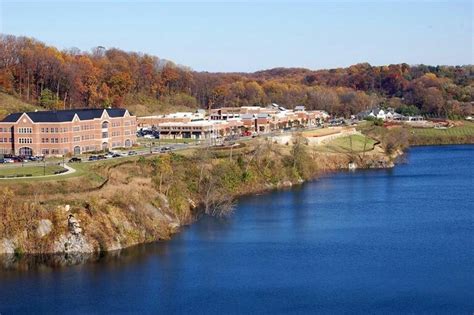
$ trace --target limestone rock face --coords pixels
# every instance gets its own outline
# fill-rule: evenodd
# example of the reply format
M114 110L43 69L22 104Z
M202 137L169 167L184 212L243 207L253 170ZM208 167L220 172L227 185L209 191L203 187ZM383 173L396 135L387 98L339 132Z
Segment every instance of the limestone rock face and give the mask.
M0 254L13 254L15 251L15 247L16 247L13 241L13 240L8 239L4 238L5 239L0 240Z
M74 235L81 235L82 233L82 229L80 225L80 220L76 219L71 213L68 217L68 228L70 233Z
M66 235L61 235L57 241L53 245L53 252L72 253L91 253L95 251L94 247L87 239L83 234L83 231L80 225L80 220L76 219L72 214L68 214L68 227L69 233Z
M292 187L293 185L293 183L291 181L287 180L286 180L282 182L281 185L283 187Z
M44 219L39 221L38 226L36 232L38 236L39 237L41 238L47 235L51 232L52 228L53 225L51 221L47 219Z
M87 240L83 235L74 235L70 233L66 235L61 235L58 240L54 243L53 248L53 252L64 253L91 253L95 251L94 248Z

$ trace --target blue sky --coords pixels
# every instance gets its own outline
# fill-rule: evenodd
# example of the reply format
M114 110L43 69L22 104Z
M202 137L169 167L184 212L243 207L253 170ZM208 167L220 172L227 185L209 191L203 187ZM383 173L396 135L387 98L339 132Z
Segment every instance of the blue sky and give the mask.
M109 1L98 2L90 1L14 1L0 0L0 33L30 36L47 43L62 48L76 47L86 51L98 45L148 53L186 65L196 70L217 71L253 71L278 67L305 67L313 69L341 67L363 62L379 65L405 62L411 64L473 64L473 1L434 2L430 1L316 1L312 2L258 1L223 2Z

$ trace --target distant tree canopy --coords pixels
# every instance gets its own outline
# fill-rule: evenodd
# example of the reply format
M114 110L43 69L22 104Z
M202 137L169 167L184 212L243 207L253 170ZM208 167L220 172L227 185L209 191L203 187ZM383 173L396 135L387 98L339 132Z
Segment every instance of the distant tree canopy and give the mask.
M170 104L204 108L226 106L264 105L273 102L290 108L299 105L304 105L309 109L323 109L335 115L350 115L375 106L394 107L401 112L426 114L436 116L449 116L471 114L474 97L474 66L435 66L398 64L386 66L372 66L367 63L359 64L344 68L314 71L300 68L279 68L251 73L218 73L196 72L163 59L145 54L97 47L88 52L72 49L61 51L31 38L0 35L0 88L25 100L49 108L100 107L123 107L129 95L146 95Z

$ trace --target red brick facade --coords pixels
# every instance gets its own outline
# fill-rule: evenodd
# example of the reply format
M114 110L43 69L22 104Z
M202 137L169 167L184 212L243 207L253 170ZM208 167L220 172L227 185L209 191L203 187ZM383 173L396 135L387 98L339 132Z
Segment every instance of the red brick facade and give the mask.
M70 121L52 122L45 121L37 122L32 119L34 113L22 113L16 121L7 121L13 119L4 119L4 121L0 121L0 154L31 155L53 155L78 154L86 152L106 150L122 147L131 147L136 141L136 117L129 114L128 111L123 111L123 115L119 117L111 117L107 110L95 110L102 112L96 113L96 117L82 121L76 113Z

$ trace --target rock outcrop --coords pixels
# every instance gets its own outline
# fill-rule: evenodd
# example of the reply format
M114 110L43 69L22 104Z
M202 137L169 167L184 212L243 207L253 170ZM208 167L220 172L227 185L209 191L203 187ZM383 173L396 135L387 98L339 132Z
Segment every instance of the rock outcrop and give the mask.
M47 235L51 232L53 225L51 221L47 219L41 219L43 220L39 220L37 230L36 228L36 232L39 238L41 238Z
M58 240L54 243L53 248L53 252L64 253L90 253L95 252L95 248L87 239L83 234L83 231L80 225L80 220L76 219L73 214L69 214L68 219L68 227L69 233L66 235L61 235Z
M11 254L13 254L15 251L16 246L13 240L8 239L4 238L5 239L0 240L0 253Z

